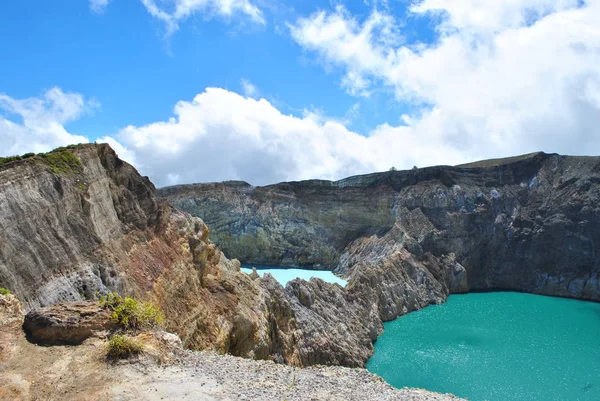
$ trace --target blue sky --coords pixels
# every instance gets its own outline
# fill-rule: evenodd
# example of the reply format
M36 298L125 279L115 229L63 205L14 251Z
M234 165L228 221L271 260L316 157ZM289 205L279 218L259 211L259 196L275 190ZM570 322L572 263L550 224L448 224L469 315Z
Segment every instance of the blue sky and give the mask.
M264 25L245 22L239 17L206 19L199 15L186 20L175 34L165 39L165 26L150 16L141 1L113 0L102 13L94 13L86 1L24 1L4 3L0 8L0 46L11 56L9 62L0 64L0 89L14 97L23 98L38 94L42 90L56 86L93 97L102 106L93 112L93 118L86 117L67 126L71 129L94 139L112 133L129 124L137 125L168 118L175 103L182 99L189 99L207 87L218 87L242 92L241 79L247 80L260 89L260 93L286 113L301 114L304 109L316 109L334 118L343 118L353 105L359 104L364 113L349 125L365 131L385 121L400 123L400 115L404 108L383 95L360 99L339 90L340 75L326 70L305 55L300 46L291 40L286 25L302 15L307 15L319 9L332 9L328 1L309 2L296 0L265 8L265 15L270 23ZM427 18L406 19L422 41L433 35ZM371 8L361 2L350 2L347 10L367 16ZM398 3L395 8L399 15L406 13L406 3Z
M318 1L222 0L24 0L0 4L0 43L4 57L0 71L0 153L4 155L35 149L39 151L72 141L108 141L126 158L161 185L195 181L243 179L259 184L291 179L329 178L413 165L452 164L485 157L497 157L539 150L562 153L583 154L600 152L598 133L600 104L599 35L593 27L599 22L598 1L508 0L499 4L482 4L475 0Z

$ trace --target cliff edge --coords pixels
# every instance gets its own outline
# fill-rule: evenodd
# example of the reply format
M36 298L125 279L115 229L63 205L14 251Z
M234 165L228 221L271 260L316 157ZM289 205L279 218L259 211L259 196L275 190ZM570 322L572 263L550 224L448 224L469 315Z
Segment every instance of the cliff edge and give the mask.
M455 272L464 271L463 275L443 281L452 292L504 289L600 301L600 157L572 157L540 152L511 158L488 160L455 167L445 166L370 174L333 182L316 180L284 183L263 187L254 187L246 183L236 182L185 185L160 189L159 196L179 208L204 219L212 228L212 239L227 255L232 254L244 263L297 266L337 271L349 278L359 265L380 265L382 261L393 261L389 254L410 253L418 262L433 258L453 264Z
M370 303L355 302L339 285L332 285L319 280L299 281L285 289L270 276L259 278L242 273L238 260L226 258L209 238L209 230L202 220L180 211L157 198L155 188L147 177L141 177L132 166L122 161L108 145L88 144L59 149L44 155L30 155L20 160L4 160L0 165L0 287L8 288L22 301L26 311L57 303L94 299L111 291L153 302L164 312L167 329L178 334L188 349L209 350L257 359L268 359L298 366L322 364L362 366L372 352L372 344L381 329L381 321Z
M326 339L318 349L303 352L305 364L321 361L358 366L371 355L373 342L382 329L381 323L429 305L444 302L448 294L472 291L508 290L600 301L600 157L575 157L536 153L512 158L483 161L456 167L444 166L363 175L333 182L317 180L284 183L257 188L242 182L232 182L186 185L159 189L159 196L177 207L202 218L212 227L212 238L226 254L234 255L244 263L297 266L333 270L349 281L343 290L321 283L295 280L284 290L300 301L302 308L295 308L295 318L312 339L309 343L319 343L314 337ZM344 345L344 350L335 347L337 337Z

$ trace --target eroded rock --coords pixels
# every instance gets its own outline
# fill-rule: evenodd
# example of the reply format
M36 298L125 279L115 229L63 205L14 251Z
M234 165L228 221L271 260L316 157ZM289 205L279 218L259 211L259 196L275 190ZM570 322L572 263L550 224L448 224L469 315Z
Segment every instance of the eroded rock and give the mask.
M99 306L98 302L83 302L64 303L33 310L26 314L23 327L29 341L43 345L77 345L89 338L95 336L105 336L109 330L116 328L115 323L111 320L109 311Z
M338 181L313 180L255 187L239 182L184 185L160 189L159 195L181 209L202 217L212 229L213 241L228 255L234 255L245 263L301 266L334 269L349 278L358 265L364 270L376 269L383 263L399 265L395 260L401 247L409 252L441 285L440 297L444 298L445 288L452 292L476 290L503 289L595 300L599 300L600 260L597 255L600 248L600 157L577 157L536 153L505 159L489 160L456 167L441 166L405 171L393 171L352 177ZM429 281L428 274L414 263L406 265L416 280Z
M186 347L261 359L270 359L294 365L333 364L362 367L374 349L372 344L382 329L382 322L431 304L444 302L450 292L500 288L599 300L599 281L600 159L537 154L510 160L458 167L436 167L406 172L390 172L350 178L336 182L312 181L255 188L241 182L168 188L160 192L178 206L193 205L191 211L213 223L212 244L206 223L157 199L154 186L106 145L81 145L71 150L83 163L76 172L57 174L33 158L0 167L0 286L12 289L28 310L64 301L82 301L112 290L156 303L165 313L167 329L178 333ZM240 262L226 258L218 244L233 256L239 255L246 262L334 268L349 281L345 288L318 280L294 281L284 288L271 277L255 278L240 272ZM58 335L56 327L69 328L68 315L31 318L44 341L79 341L97 326ZM80 314L74 321L87 321Z
M22 323L24 316L22 305L18 299L12 294L4 295L0 294L0 325L10 325L16 323Z

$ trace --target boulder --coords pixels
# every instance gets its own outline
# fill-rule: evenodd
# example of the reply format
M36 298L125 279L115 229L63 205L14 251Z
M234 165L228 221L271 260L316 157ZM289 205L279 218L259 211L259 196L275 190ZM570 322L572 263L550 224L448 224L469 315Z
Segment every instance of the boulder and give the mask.
M41 345L77 345L91 337L102 337L106 332L115 327L115 323L111 320L109 311L99 306L97 302L86 301L82 302L63 303L30 311L25 317L23 328L29 341Z

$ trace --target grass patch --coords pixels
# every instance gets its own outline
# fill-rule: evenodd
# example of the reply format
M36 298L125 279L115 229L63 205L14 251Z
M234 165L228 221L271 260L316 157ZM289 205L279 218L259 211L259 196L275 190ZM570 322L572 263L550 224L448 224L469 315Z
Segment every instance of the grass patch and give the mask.
M135 330L143 328L153 328L159 326L163 323L164 319L161 311L152 304L140 301L130 297L122 297L116 293L110 293L100 297L99 303L103 307L112 311L111 318L121 326L124 330Z
M535 152L531 153L512 157L491 159L479 161L474 162L465 164L458 165L455 167L468 168L476 168L495 167L533 158L541 152Z
M55 174L81 173L82 169L82 165L81 162L77 156L69 150L63 148L59 148L48 153L39 155L46 163Z
M70 145L66 147L61 147L46 153L34 154L36 153L27 153L23 155L19 155L4 157L0 157L0 166L12 162L22 161L23 160L32 158L47 165L55 174L76 174L81 172L83 167L79 159L71 150L77 147L77 145Z
M1 287L0 288L0 295L6 296L11 294L11 291L5 288Z
M143 350L143 345L139 342L125 335L115 334L109 340L107 344L107 354L108 358L113 359L121 359L128 358L131 356L140 354Z
M31 157L35 156L35 153L28 153L21 156L18 155L5 157L0 157L0 165L2 165L10 162L23 160Z

